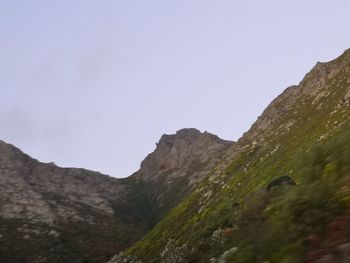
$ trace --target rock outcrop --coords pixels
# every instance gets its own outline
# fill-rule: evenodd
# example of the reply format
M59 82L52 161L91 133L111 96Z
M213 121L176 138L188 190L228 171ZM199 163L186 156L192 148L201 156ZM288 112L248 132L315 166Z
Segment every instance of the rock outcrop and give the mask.
M207 163L215 163L216 160L212 157L218 157L222 152L226 148L234 144L230 141L225 141L220 139L216 136L206 132L202 133L198 130L192 128L179 130L175 135L163 135L160 140L155 151L146 157L146 158L141 164L141 168L134 176L144 179L146 181L153 181L159 179L164 175L171 175L171 177L167 176L167 179L175 179L181 176L188 174L187 178L190 179L190 184L196 182L198 177L201 178L201 176L195 173L204 171L195 171L188 173L188 171L191 167L186 164L190 163L193 165L203 165ZM169 171L175 171L175 173L169 173Z

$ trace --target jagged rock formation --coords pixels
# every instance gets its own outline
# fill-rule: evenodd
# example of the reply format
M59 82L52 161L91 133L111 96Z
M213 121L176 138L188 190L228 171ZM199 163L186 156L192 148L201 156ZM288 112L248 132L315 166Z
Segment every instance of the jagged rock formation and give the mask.
M182 129L174 135L163 135L157 145L157 149L147 157L141 164L141 168L138 172L134 174L135 177L144 179L146 181L154 181L159 179L163 176L166 176L168 182L179 177L186 175L191 185L196 182L203 176L197 173L204 172L194 168L192 172L188 170L194 167L189 167L185 164L190 162L194 166L203 165L207 163L214 163L218 160L212 158L214 157L218 158L218 153L221 154L224 147L222 146L231 146L233 143L229 141L223 141L216 136L206 132L202 133L195 129ZM173 171L176 173L168 173Z
M128 197L136 203L142 193L144 202L142 202L138 208L140 210L147 210L147 214L143 214L143 219L148 218L147 222L152 226L157 222L164 213L174 206L198 183L220 162L220 158L225 151L235 143L223 140L214 135L206 132L202 133L195 129L182 129L174 135L163 135L160 140L155 151L147 156L141 164L141 169L131 176L128 180L136 182L139 185L137 193L131 191ZM144 204L147 200L148 205Z
M61 168L53 164L42 163L30 157L11 145L0 140L0 262L105 262L115 253L131 245L142 236L198 182L219 161L216 156L233 144L208 133L202 133L194 129L183 129L175 135L164 135L158 144L156 150L143 161L140 170L128 178L118 179L85 169Z
M74 262L88 256L93 263L95 258L102 260L115 250L119 240L116 236L107 233L111 230L118 231L132 239L134 235L126 222L122 222L114 213L111 201L120 199L126 187L116 179L98 173L81 169L64 169L51 164L40 163L26 155L12 145L0 141L0 236L0 257L3 262L60 262L67 261ZM123 242L128 242L130 238L126 238Z

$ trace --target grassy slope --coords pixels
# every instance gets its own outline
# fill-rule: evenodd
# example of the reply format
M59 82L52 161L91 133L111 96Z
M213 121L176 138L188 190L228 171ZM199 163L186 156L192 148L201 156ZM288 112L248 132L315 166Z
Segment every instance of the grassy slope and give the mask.
M331 140L348 124L349 114L349 106L344 104L344 96L349 85L349 66L347 62L342 64L343 70L327 80L325 85L330 94L321 98L313 105L314 98L306 96L298 99L290 110L284 114L283 119L274 124L262 135L263 143L249 145L242 140L242 149L229 166L222 170L217 178L204 180L200 186L165 217L150 233L127 252L147 262L166 262L165 256L161 260L160 253L172 238L180 248L184 243L188 249L183 247L183 258L192 262L206 262L213 257L218 258L222 252L231 247L238 247L238 252L232 255L232 262L300 262L302 256L306 253L301 242L310 234L322 230L327 221L342 211L343 202L334 202L334 207L320 197L329 196L330 200L338 190L335 186L328 189L320 179L325 170L332 170L332 164L327 163L326 157L319 162L311 162L320 153L308 153L316 144L326 144L336 148ZM319 223L314 226L302 221L297 224L289 220L294 211L291 207L299 199L305 201L299 207L312 205L321 207L314 217L310 216L310 221L320 218ZM265 189L269 181L282 175L290 175L298 185L289 189L279 190L267 193ZM214 242L213 233L220 228L231 228L234 226L234 233L227 237L221 236L222 240ZM309 173L315 173L314 184L306 180ZM330 214L317 214L324 204ZM303 79L304 86L313 78L312 74ZM288 130L285 126L292 120L296 122ZM291 240L283 238L286 234L294 236ZM299 165L305 159L311 159L307 164ZM314 195L310 193L323 193L323 195ZM331 66L338 66L336 60ZM321 200L319 205L315 200ZM341 57L337 61L345 59Z

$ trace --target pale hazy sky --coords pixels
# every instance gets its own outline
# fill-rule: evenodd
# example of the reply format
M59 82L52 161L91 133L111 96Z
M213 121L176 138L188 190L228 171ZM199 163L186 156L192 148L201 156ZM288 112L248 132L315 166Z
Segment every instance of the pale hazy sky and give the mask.
M225 139L236 140L247 130L270 101L288 86L298 83L317 61L327 61L335 58L350 46L350 0L263 0L248 1L224 0L110 0L50 0L0 0L0 138L17 146L37 159L47 162L53 161L60 166L84 167L119 177L124 177L137 170L142 159L155 148L155 144L162 134L175 132L183 127L193 127L211 132Z

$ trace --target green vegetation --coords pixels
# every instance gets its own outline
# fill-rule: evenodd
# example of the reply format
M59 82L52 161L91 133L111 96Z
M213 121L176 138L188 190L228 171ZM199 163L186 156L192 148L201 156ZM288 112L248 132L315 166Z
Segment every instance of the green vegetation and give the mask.
M264 190L256 191L242 198L239 204L222 198L199 213L195 213L195 209L191 205L198 203L198 194L194 193L184 202L179 206L162 222L156 228L159 232L153 231L131 251L134 253L143 252L147 262L151 262L148 256L157 246L161 245L158 240L166 239L170 236L174 236L179 232L176 228L183 220L182 216L192 210L191 217L177 236L180 244L183 239L192 249L188 251L187 259L191 262L209 262L209 258L219 258L223 251L236 247L236 251L226 257L228 262L272 262L301 262L306 251L305 240L309 235L322 233L330 220L343 212L349 201L349 193L344 186L350 171L350 129L346 128L341 134L323 145L316 146L307 153L299 157L295 165L295 171L301 179L297 185L283 185L273 188L269 191ZM235 226L232 235L226 237L223 233L219 234L219 241L212 238L215 230L228 228ZM170 220L175 227L164 233L164 228ZM152 239L151 248L147 242ZM153 254L151 258L157 258L157 254ZM226 189L226 194L230 193Z
M310 248L306 242L311 235L322 235L334 218L345 213L349 205L350 197L350 177L350 140L349 117L350 109L344 98L348 88L349 71L344 69L324 80L325 92L326 96L320 96L315 102L315 97L303 95L296 99L291 108L284 107L285 100L274 105L282 114L276 117L269 128L259 135L257 143L241 140L240 151L226 168L217 175L214 170L197 188L193 193L186 198L165 217L158 225L133 247L126 252L146 262L162 262L159 256L171 239L180 248L184 246L188 248L182 262L252 262L287 263L302 262ZM268 191L267 186L283 176L290 178L295 185L291 183L286 185L277 184ZM305 77L304 84L319 80L315 72ZM342 62L338 58L332 65Z

